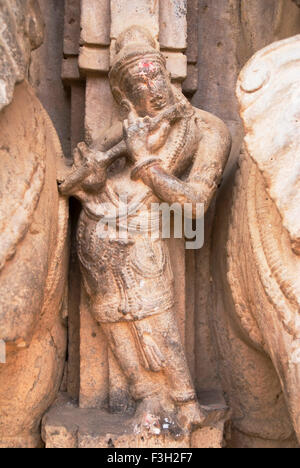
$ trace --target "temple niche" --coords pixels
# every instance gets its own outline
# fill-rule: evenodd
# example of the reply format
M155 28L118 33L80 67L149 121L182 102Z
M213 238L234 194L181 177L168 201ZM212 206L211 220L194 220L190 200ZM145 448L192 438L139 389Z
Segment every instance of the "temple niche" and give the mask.
M299 98L300 4L295 0L23 0L0 0L0 155L0 447L93 448L289 448L299 447L299 255L299 170L297 161ZM192 207L188 217L194 227L204 214L204 245L198 249L185 249L188 240L173 233L165 240L159 237L160 214L151 210L152 203Z
M129 198L128 211L138 203L144 206L139 214L128 217L128 223L145 223L152 202L162 200L168 203L204 203L206 212L216 191L230 151L231 139L225 126L218 118L192 107L182 93L182 85L187 76L188 59L184 52L187 47L187 12L183 1L182 8L170 2L159 7L158 2L131 2L132 13L127 21L128 2L102 2L101 10L84 1L81 6L81 26L80 37L74 33L74 40L80 43L78 58L66 56L63 63L63 74L69 73L76 59L82 75L68 76L74 108L78 99L78 79L85 80L85 143L78 143L74 150L75 164L66 178L59 183L60 193L77 198L82 204L74 243L80 267L73 279L80 291L80 303L75 304L76 309L69 318L70 333L78 326L78 341L72 343L69 353L67 384L71 395L79 402L78 407L64 396L43 420L43 436L48 447L60 445L67 429L69 443L73 446L105 447L111 442L115 447L134 446L188 447L208 443L221 445L228 408L218 391L198 397L194 384L195 362L194 342L190 337L194 329L192 307L186 300L187 274L184 240L173 238L165 242L147 240L147 235L130 235L127 241L100 240L92 252L91 243L101 218L96 215L111 205L109 212L117 205L120 211L122 202L110 202L126 194ZM149 96L140 100L134 93L135 86L143 86L149 80ZM65 43L70 50L70 30L65 26ZM89 417L99 421L97 428L89 423ZM196 67L191 56L189 67L192 73ZM100 12L96 22L90 16ZM194 93L190 83L187 95ZM83 413L87 422L80 422ZM204 442L209 436L213 442ZM74 132L78 124L74 120ZM70 139L76 144L75 136Z

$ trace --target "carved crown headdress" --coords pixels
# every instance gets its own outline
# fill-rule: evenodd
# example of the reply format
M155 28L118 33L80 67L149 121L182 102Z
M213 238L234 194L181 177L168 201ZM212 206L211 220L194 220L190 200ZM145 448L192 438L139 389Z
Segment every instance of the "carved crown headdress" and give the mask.
M123 76L130 67L132 65L143 58L151 59L160 62L165 68L166 64L166 61L164 57L160 52L158 48L159 46L148 30L139 26L132 26L121 33L116 42L115 48L116 50L116 55L113 61L110 73L109 75L111 87L114 95L115 94L114 90L119 88Z

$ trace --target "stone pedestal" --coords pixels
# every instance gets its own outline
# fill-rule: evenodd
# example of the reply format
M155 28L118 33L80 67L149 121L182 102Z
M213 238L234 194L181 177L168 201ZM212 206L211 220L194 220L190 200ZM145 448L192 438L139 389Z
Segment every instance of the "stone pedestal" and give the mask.
M158 436L145 431L139 433L131 427L129 416L115 414L111 414L104 410L90 409L82 409L65 394L61 394L56 403L44 417L42 427L42 436L47 448L222 448L224 425L228 414L228 410L221 398L213 393L201 396L202 406L208 414L207 426L197 430L191 434L180 438L175 438L168 432L162 432Z

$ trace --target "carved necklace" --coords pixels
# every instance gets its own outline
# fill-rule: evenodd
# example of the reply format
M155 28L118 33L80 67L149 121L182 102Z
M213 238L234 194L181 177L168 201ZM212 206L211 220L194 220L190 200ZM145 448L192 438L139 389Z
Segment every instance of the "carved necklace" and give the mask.
M194 115L194 111L192 109L186 108L185 112L181 120L180 119L179 127L176 131L176 135L175 140L171 146L171 149L167 158L166 165L165 169L172 173L177 161L182 157L183 153L189 153L194 140L195 135L193 131L191 131L192 127L192 116Z

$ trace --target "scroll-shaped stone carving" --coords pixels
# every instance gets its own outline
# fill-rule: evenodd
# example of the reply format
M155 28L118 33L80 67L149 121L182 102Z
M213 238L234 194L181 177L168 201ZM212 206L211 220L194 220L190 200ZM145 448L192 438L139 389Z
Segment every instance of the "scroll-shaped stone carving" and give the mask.
M0 3L0 111L12 101L15 84L24 80L29 62L31 50L35 49L41 45L43 38L43 22L41 16L40 8L37 0L26 0L22 1L14 0L1 0Z
M133 425L138 431L150 430L160 434L164 426L177 435L203 423L206 416L199 406L188 368L174 313L174 300L173 281L168 249L162 239L150 237L149 229L156 220L151 214L151 203L190 203L194 206L193 216L196 217L196 203L203 203L207 209L219 183L230 148L230 136L224 124L216 117L192 107L177 88L171 85L164 57L157 49L157 43L145 29L134 26L121 33L116 42L116 53L110 73L110 83L113 94L124 116L123 123L117 123L96 142L89 147L80 143L74 155L74 170L60 184L61 193L77 197L83 205L77 233L77 245L85 291L89 298L91 313L103 330L109 345L128 383L135 406ZM117 223L108 223L108 231L104 237L99 227L104 218Z
M299 389L300 355L300 330L299 326L300 290L299 228L300 210L299 106L300 102L300 35L295 37L275 43L256 54L243 69L237 85L237 93L246 134L244 151L233 194L232 214L227 231L227 257L218 250L215 266L222 257L219 280L215 297L219 298L215 310L215 325L222 358L226 365L223 369L223 383L233 409L233 433L232 446L291 446L296 443L292 428L300 441L300 393Z
M60 385L65 358L66 332L62 314L64 305L65 280L67 265L67 250L68 207L65 199L59 195L56 182L57 172L62 162L62 150L52 123L27 81L16 86L13 94L15 82L22 80L29 60L30 47L36 44L36 24L30 15L30 9L34 2L1 2L1 46L5 52L1 56L1 80L2 86L0 122L0 319L1 360L0 369L0 447L36 447L41 445L40 428L41 417L53 401Z

